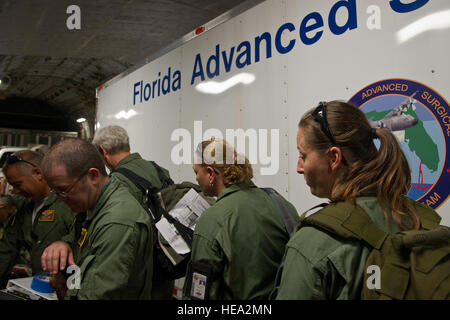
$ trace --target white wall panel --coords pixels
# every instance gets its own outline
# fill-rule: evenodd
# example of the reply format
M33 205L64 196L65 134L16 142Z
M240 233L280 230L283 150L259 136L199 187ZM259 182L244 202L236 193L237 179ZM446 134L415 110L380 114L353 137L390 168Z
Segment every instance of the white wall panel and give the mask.
M171 150L179 143L170 139L175 129L184 128L191 134L191 152L194 148L194 121L202 121L203 134L207 129L216 128L225 136L226 129L278 130L280 140L268 142L279 144L277 175L261 175L261 161L254 165L255 181L259 186L271 186L290 198L300 213L323 201L311 196L302 176L296 173L298 153L296 149L297 124L302 114L320 101L347 100L367 85L386 79L397 78L408 79L422 83L438 92L444 99L450 97L450 65L447 57L450 35L449 25L445 23L438 28L429 23L426 30L402 44L398 42L397 31L427 16L439 13L449 15L450 3L446 0L434 0L415 10L405 13L395 12L388 1L287 0L283 1L269 0L261 3L198 36L128 74L121 75L98 92L98 120L101 126L120 123L130 134L132 149L168 168L176 181L195 180L190 164L175 165L171 158ZM170 66L172 74L179 69L181 76L181 89L133 106L134 83L141 81L145 83L163 78ZM250 84L238 84L220 94L205 94L195 89L201 81L200 76L191 84L196 58L200 53L206 81L224 82L241 73L251 74L255 80ZM336 11L337 26L342 26L355 17L356 28L334 35L329 18L333 7L356 3L356 14L352 16L344 6ZM323 32L314 44L305 44L299 35L305 30L300 27L305 18L311 16L322 17L323 27L304 33L310 39L318 32ZM206 76L208 59L216 54L216 46L219 46L220 74L210 79ZM256 38L266 33L270 34L271 57L266 57L266 44L260 46L260 62L255 62ZM250 63L239 69L236 64L236 57L245 51L237 48L246 40L250 46ZM366 10L375 4L380 11L380 29L369 30L366 22L374 15ZM450 225L450 213L447 188L438 211L444 218L444 224ZM276 45L277 33L285 23L291 23L294 29L282 32L278 47L286 47L294 40L293 49L281 54ZM113 118L119 111L134 109L138 114L127 120ZM227 73L222 52L229 58L232 49L235 52ZM441 179L450 179L443 160ZM310 26L315 21L311 20L304 27Z

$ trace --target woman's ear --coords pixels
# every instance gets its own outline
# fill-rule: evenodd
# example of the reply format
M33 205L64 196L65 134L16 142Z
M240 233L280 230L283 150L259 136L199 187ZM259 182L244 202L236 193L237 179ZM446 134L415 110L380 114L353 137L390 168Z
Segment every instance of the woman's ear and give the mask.
M336 170L341 164L343 160L343 156L341 148L334 146L330 148L329 153L329 157L330 167L332 170Z
M209 180L210 184L213 182L216 175L216 173L214 169L210 166L208 166L207 165L206 170L209 176Z

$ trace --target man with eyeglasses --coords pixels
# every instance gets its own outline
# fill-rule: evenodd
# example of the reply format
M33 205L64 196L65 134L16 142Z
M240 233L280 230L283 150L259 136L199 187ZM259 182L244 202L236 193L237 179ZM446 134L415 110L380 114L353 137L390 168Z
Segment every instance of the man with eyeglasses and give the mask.
M43 165L44 176L59 198L77 213L72 240L54 242L44 252L41 259L43 268L59 278L66 266L77 264L80 272L80 287L70 286L65 294L65 299L150 299L153 267L153 233L149 215L139 203L115 177L108 177L100 152L90 143L81 139L66 139L53 146L44 158Z
M4 282L9 276L11 272L27 275L29 267L33 275L43 273L41 262L41 255L48 245L67 236L71 225L74 221L75 215L64 203L57 201L57 197L50 189L43 176L41 165L43 155L29 150L22 150L8 156L3 167L3 172L8 182L13 188L13 193L20 199L17 212L5 225L5 235L0 241L0 276ZM21 267L13 267L20 259Z

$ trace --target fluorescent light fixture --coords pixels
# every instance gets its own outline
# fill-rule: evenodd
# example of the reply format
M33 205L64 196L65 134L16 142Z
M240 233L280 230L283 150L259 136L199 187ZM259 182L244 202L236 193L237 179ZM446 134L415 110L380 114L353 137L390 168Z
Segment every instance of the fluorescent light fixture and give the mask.
M116 114L114 117L119 120L119 119L123 119L127 120L131 118L132 117L136 116L138 113L133 109L131 109L126 112L123 110Z
M78 124L79 123L82 123L86 121L86 119L84 118L80 118L76 120Z
M435 30L439 30L443 29L450 28L450 9L445 11L441 11L424 17L414 22L398 31L396 35L399 44L403 43L418 35L427 31Z
M196 90L197 90L203 93L210 94L219 94L223 92L240 83L246 84L246 85L250 84L255 80L255 76L253 74L245 73L241 73L234 76L229 79L222 82L210 81L200 83L196 86Z

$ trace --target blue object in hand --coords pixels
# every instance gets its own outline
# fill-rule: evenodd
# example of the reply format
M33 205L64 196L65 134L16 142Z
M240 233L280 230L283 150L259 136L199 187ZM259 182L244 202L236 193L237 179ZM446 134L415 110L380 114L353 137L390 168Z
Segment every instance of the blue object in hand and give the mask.
M53 289L50 286L49 280L50 280L49 276L45 275L35 275L32 280L31 285L31 289L32 289L40 293L53 293Z

